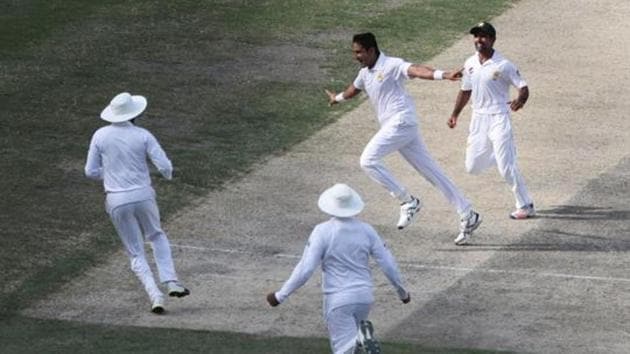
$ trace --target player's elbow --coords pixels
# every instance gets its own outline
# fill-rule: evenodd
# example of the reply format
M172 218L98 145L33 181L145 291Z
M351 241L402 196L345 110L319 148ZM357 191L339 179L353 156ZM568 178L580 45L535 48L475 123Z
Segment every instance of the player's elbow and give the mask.
M86 177L88 178L97 180L101 178L101 174L99 170L85 168L84 172Z
M365 156L361 156L359 163L361 168L365 171L370 171L378 169L380 164L380 160Z

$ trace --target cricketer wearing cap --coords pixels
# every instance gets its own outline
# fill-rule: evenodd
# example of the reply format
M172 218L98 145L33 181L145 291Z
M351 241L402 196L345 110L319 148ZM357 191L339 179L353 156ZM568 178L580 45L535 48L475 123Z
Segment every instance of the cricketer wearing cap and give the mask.
M474 37L474 42L477 52L465 61L461 89L458 94L452 114L447 123L449 127L454 128L461 111L472 96L472 115L467 142L465 165L468 173L477 174L496 164L501 175L512 189L516 202L516 210L509 215L514 219L525 219L535 215L534 206L516 162L516 151L513 135L510 110L517 111L523 107L529 96L529 90L526 82L515 65L493 48L496 37L496 31L490 23L481 22L469 31ZM510 85L518 89L518 97L510 102L509 96Z

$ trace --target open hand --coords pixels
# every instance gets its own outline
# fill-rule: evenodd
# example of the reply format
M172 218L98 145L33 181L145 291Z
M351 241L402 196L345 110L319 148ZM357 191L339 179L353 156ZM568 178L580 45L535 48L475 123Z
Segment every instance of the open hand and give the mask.
M334 92L328 91L330 90L325 89L325 93L328 95L329 101L329 106L331 106L339 102L336 101L336 93Z

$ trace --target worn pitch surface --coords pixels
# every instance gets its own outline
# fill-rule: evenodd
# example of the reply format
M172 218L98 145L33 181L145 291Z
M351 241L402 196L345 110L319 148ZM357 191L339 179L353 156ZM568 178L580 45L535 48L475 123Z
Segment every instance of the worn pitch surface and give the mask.
M459 85L451 82L411 81L408 86L417 103L423 135L436 160L469 197L485 219L469 247L455 247L452 242L457 233L457 215L445 199L397 156L386 159L390 168L426 204L417 221L404 231L396 231L397 203L363 174L358 165L360 152L376 128L373 110L366 103L282 156L261 163L252 174L206 196L165 223L181 280L192 289L192 296L167 302L167 316L150 315L148 301L128 268L126 257L121 250L104 267L90 270L56 294L24 312L28 315L90 322L246 332L267 335L324 336L318 275L277 309L267 307L264 294L279 287L296 264L312 227L326 218L315 206L319 193L337 181L349 183L363 195L368 205L361 217L375 226L393 249L412 294L412 303L403 306L379 271L375 271L377 300L371 315L381 339L421 342L426 345L490 348L532 352L619 353L630 351L630 278L627 271L630 266L630 187L630 122L628 118L630 90L630 21L630 3L623 0L588 1L578 0L552 1L524 0L493 22L499 33L495 47L518 64L532 91L526 109L513 115L520 166L535 200L540 217L525 221L510 221L507 216L513 208L512 194L494 169L480 176L465 175L463 161L469 111L464 112L456 130L445 127ZM474 51L469 35L429 63L442 68L457 68ZM396 48L382 48L387 54L396 55Z

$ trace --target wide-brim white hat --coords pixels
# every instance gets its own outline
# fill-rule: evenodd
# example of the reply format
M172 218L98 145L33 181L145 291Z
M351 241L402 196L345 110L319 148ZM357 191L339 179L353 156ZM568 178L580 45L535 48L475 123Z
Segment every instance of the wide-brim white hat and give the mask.
M138 95L132 95L127 92L124 92L117 95L112 99L110 104L102 111L100 116L103 120L114 123L122 122L130 120L138 116L146 109L147 101L145 97Z
M350 187L345 184L338 183L331 187L322 193L319 198L318 203L319 208L324 212L330 215L338 217L350 217L358 214L364 209L364 203L358 193Z

